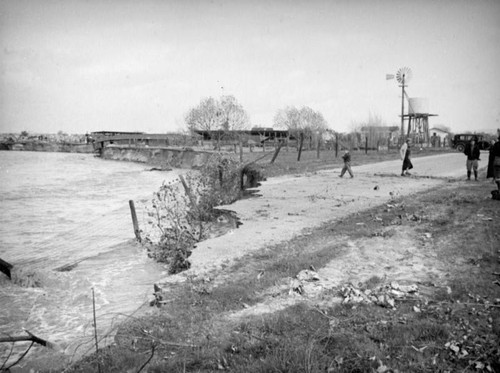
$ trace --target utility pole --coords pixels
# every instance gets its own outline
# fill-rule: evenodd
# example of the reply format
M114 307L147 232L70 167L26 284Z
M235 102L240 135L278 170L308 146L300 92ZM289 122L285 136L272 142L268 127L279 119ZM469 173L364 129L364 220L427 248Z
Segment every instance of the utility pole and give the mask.
M404 142L404 137L403 139L404 133L404 101L405 93L404 89L405 85L405 74L402 74L402 85L401 83L402 91L402 95L401 114L401 130L400 135L401 133L401 139L400 144L401 146Z

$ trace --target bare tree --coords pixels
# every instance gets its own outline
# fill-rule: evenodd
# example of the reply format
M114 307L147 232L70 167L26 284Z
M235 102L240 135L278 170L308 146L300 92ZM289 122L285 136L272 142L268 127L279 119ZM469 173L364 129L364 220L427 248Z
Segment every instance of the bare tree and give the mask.
M275 128L280 129L287 129L290 133L290 134L295 136L301 132L301 128L300 111L296 108L290 106L280 110L277 112L274 118L274 124Z
M246 128L249 122L249 118L247 113L243 108L241 104L239 104L234 96L230 95L228 96L222 96L219 102L219 111L218 113L220 126L222 130L226 131L239 130Z
M325 132L327 128L327 123L323 116L320 112L314 111L312 108L305 106L300 109L292 106L289 106L277 112L274 118L274 126L277 128L284 128L288 130L290 134L296 137L303 134L304 138L309 140L310 147L313 140Z
M223 96L218 100L211 97L202 100L199 105L191 109L187 114L185 118L187 125L190 130L222 131L226 132L228 131L244 129L249 124L249 119L246 112L233 95Z
M359 122L352 122L352 135L355 140L351 145L355 147L362 146L368 143L368 146L372 148L387 144L390 134L390 128L384 121L381 116L375 113L369 112L367 121Z
M218 104L216 100L211 97L201 100L199 105L193 108L186 114L185 119L188 127L191 131L198 130L205 130L207 131L219 129L218 126L219 122L218 111Z

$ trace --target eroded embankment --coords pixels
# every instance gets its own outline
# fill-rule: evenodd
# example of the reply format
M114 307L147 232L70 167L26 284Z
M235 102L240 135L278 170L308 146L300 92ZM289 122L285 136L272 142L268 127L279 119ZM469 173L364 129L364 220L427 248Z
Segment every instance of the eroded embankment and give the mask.
M144 163L150 165L163 169L173 168L192 169L197 169L202 167L213 153L205 151L195 151L191 148L155 147L131 147L111 144L101 150L101 158L106 159Z
M222 208L235 211L242 224L237 230L232 230L226 235L198 243L190 259L192 265L188 273L162 279L162 282L180 281L185 276L200 274L221 267L249 253L289 240L329 221L337 221L352 213L359 213L371 207L389 202L395 198L431 188L445 182L441 179L418 178L383 177L366 174L357 174L355 179L340 179L336 171L330 170L311 175L278 177L262 183L258 190L261 197L242 200Z

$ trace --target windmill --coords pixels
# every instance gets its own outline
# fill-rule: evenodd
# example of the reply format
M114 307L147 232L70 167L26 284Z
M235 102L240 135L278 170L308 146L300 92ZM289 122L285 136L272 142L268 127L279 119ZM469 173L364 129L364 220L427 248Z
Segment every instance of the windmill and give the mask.
M422 98L409 98L407 93L404 88L407 87L407 82L412 78L412 72L410 68L406 67L402 67L397 72L395 76L391 74L386 75L386 80L393 79L394 76L402 89L401 106L401 133L400 142L402 143L405 135L404 126L404 121L405 117L408 117L408 126L407 137L412 133L420 140L425 141L429 141L429 135L428 116L436 116L436 114L429 114L426 103L426 99ZM404 114L405 95L409 106L407 115ZM414 127L412 132L412 122Z
M399 84L402 89L401 110L401 139L403 138L404 132L404 106L405 90L406 84L410 80L412 76L412 72L410 68L406 67L401 67L397 72L395 77ZM393 74L387 74L386 77L387 80L395 78Z

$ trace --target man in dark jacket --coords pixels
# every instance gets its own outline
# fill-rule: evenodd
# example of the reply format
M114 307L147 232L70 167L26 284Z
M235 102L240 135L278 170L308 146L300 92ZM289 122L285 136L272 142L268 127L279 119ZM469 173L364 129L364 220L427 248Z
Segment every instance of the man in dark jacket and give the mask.
M490 149L488 166L487 171L487 178L493 178L497 185L498 190L497 195L500 195L500 128L498 131L498 137L497 142L493 144L493 145Z
M466 165L467 169L467 180L470 180L472 169L474 172L475 179L477 182L478 172L478 162L480 159L480 150L477 144L477 138L474 136L470 143L465 147L464 153L467 157Z

